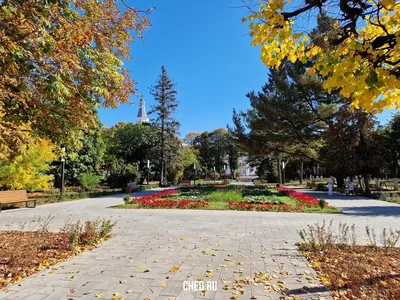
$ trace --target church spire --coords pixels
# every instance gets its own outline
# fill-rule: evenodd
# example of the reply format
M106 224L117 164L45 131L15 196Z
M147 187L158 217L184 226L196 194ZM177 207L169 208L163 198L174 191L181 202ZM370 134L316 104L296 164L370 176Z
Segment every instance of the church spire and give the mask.
M140 103L139 110L137 115L136 122L137 123L149 123L149 118L147 116L145 104L145 102L142 98L140 101Z

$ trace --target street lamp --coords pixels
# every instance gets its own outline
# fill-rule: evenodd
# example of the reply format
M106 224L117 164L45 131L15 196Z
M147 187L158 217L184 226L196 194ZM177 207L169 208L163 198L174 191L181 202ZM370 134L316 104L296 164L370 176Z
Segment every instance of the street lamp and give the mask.
M213 169L214 173L214 185L216 181L216 170L214 165Z
M147 160L147 184L149 187L149 180L150 166L150 160Z
M65 169L65 162L64 155L66 150L65 147L62 147L61 150L62 151L61 158L61 179L60 194L62 198L64 194L64 187Z
M224 164L224 169L223 167L224 173L224 181L226 181L226 164Z

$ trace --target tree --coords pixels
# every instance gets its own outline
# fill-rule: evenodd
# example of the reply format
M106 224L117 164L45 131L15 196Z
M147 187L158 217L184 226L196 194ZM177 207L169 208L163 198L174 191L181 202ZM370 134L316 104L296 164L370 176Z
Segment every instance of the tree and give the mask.
M22 1L18 0L0 1L0 147L1 159L7 159L24 148L19 146L26 144L38 136L48 138L53 142L65 145L74 145L83 132L96 123L96 113L94 108L100 105L106 107L117 107L119 103L127 103L131 94L135 92L135 82L130 78L128 70L123 67L123 61L130 58L130 43L134 41L134 35L140 37L143 30L149 27L149 22L139 10L132 8L120 9L118 4L112 0L59 0L55 1L33 0ZM28 129L20 125L30 125Z
M278 68L286 58L292 62L313 60L312 64L308 70L309 74L317 72L328 78L324 83L324 88L331 92L338 91L344 98L351 98L353 107L361 107L370 112L380 112L385 108L400 107L400 41L398 34L400 23L400 2L395 0L370 1L366 0L354 1L347 0L323 1L301 1L295 6L284 0L271 0L260 2L259 12L253 12L249 18L250 34L253 38L252 45L261 47L261 59L267 67ZM302 22L301 16L308 19L308 24L313 24L312 16L315 11L334 19L332 34L327 34L321 39L310 41L305 31L298 28L305 28L298 22ZM249 9L253 9L247 3L243 1Z
M142 184L147 174L147 161L150 160L152 165L158 161L159 157L158 142L158 138L160 131L158 127L147 124L134 124L121 122L110 128L104 128L103 133L106 145L106 149L104 157L104 166L110 176L110 180L113 181L113 185L118 185L118 178L121 178L120 185L127 183L134 180L138 179ZM128 167L128 169L124 169L124 165L131 165L136 167ZM123 173L122 177L118 177L118 171ZM130 174L134 177L128 178Z
M227 164L228 153L228 149L230 145L230 136L227 130L226 130L222 128L218 128L220 129L216 129L210 133L211 140L213 145L213 151L215 167L218 173L220 173L226 170Z
M277 182L278 180L277 174L276 159L273 157L267 156L261 157L263 156L250 156L248 159L248 163L252 166L256 166L256 173L259 178L259 179L263 179L267 181L268 182Z
M318 151L322 144L321 135L330 121L337 106L341 103L342 99L336 95L330 95L321 88L322 80L318 78L312 78L306 74L306 66L300 63L293 64L287 61L277 70L271 69L268 81L257 94L253 91L246 95L250 102L252 108L245 112L233 112L233 127L228 127L237 146L243 151L255 156L273 156L277 159L278 177L281 178L280 171L282 155L287 155L310 161L318 161Z
M199 160L200 164L209 172L215 167L217 172L219 173L223 170L227 163L231 165L235 170L237 168L238 160L238 153L236 147L231 143L232 139L228 131L222 128L218 128L211 132L204 132L195 138L193 142L193 147L198 150ZM231 160L229 163L229 157Z
M205 167L208 172L214 169L215 163L214 149L213 142L212 140L209 132L205 131L195 138L193 142L193 147L198 151L199 163L204 167Z
M182 175L179 177L184 177L190 179L194 178L194 167L195 163L196 165L197 170L199 167L198 152L199 151L193 148L182 147L179 152L179 157L180 163L182 167Z
M72 185L76 185L80 183L80 179L83 174L89 174L100 175L103 158L105 149L105 145L102 134L100 121L98 121L95 127L91 128L89 132L84 135L81 140L82 147L77 150L73 149L69 151L65 163L65 179L67 184Z
M386 127L383 132L386 141L385 145L386 149L386 158L389 164L391 171L391 175L397 178L399 173L400 153L400 113L396 113L392 118Z
M230 138L228 147L227 151L228 159L229 170L230 168L232 178L235 178L235 172L239 167L239 152L237 148L233 142L231 138Z
M198 132L190 132L184 137L183 142L184 143L188 146L191 147L193 147L193 144L196 137L200 136L200 133Z
M178 103L176 96L177 92L175 88L175 85L170 78L164 66L162 66L159 78L156 82L155 86L152 87L150 92L157 104L153 106L149 114L155 114L155 118L153 119L153 123L161 128L160 135L160 158L161 170L160 185L162 185L165 177L165 160L166 136L173 137L177 135L180 124L174 119L173 114L177 111Z
M42 190L48 189L52 184L53 180L53 176L47 174L50 168L49 163L55 159L56 157L53 144L47 140L40 139L33 143L23 151L23 154L17 155L7 161L0 162L0 187L7 189L24 189L29 191Z
M336 177L338 181L338 185L342 187L344 177L348 176L352 177L360 175L363 177L365 185L365 192L370 195L369 180L369 176L379 176L381 172L381 168L385 163L384 159L385 153L383 136L375 128L376 122L372 115L360 110L352 111L349 109L343 109L337 113L334 120L327 129L324 135L325 144L321 150L320 155L327 173Z

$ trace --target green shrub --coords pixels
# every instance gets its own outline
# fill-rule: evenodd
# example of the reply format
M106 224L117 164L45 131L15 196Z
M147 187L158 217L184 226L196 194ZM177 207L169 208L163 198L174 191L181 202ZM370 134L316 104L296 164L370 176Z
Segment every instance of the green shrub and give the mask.
M87 190L92 191L96 189L96 188L99 184L102 178L102 176L97 175L93 173L86 173L81 175L80 180L79 180L81 185Z
M130 195L124 195L123 198L124 203L127 204L130 202Z
M242 194L240 192L232 190L229 190L225 191L220 191L212 192L208 197L207 195L207 200L208 200L212 202L231 202L229 201L235 202L239 202L243 200Z
M327 204L326 200L321 198L319 201L319 205L321 209L324 209L327 205Z

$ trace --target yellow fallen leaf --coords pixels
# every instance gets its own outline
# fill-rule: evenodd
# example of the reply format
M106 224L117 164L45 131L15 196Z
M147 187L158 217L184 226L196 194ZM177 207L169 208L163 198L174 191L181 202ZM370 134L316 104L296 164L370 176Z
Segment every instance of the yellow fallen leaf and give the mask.
M129 290L126 291L126 293L133 293L133 291L129 289Z
M143 268L143 266L142 265L138 265L137 268Z
M96 294L95 297L98 298L102 298L104 296L103 292L100 292Z
M117 292L115 293L114 293L111 299L114 300L120 300L121 298L120 294Z
M170 270L168 271L171 273L175 273L179 268L179 266L175 266Z
M166 283L162 283L161 285L162 287L166 287L168 285Z

